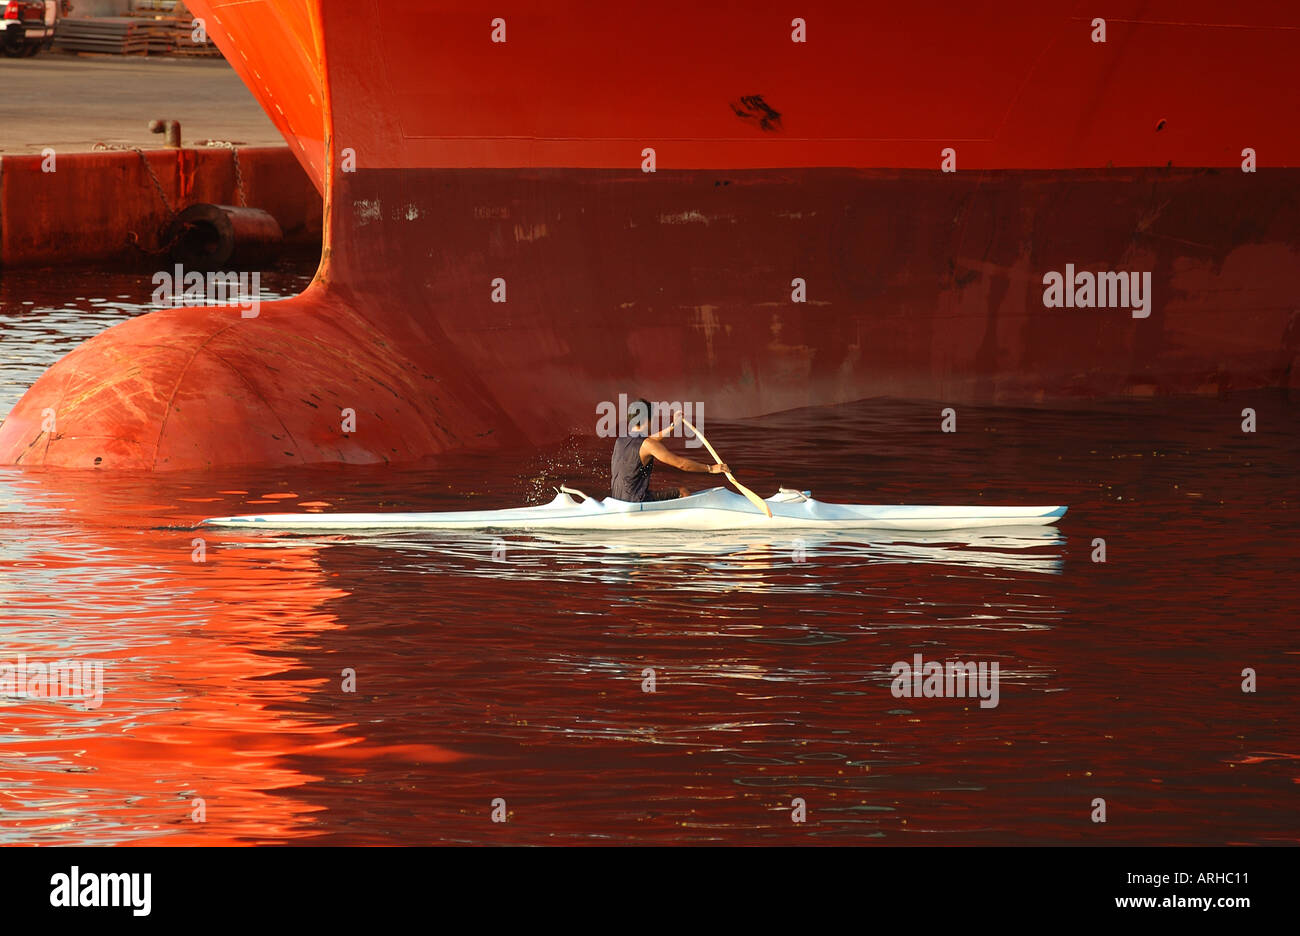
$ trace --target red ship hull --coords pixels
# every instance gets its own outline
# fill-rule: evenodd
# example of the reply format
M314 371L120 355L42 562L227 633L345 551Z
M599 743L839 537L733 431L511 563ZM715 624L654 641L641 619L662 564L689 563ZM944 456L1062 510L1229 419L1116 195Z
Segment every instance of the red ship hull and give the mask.
M303 297L264 305L256 320L218 309L157 312L114 328L75 351L43 376L0 428L0 459L27 464L147 468L418 459L454 448L541 441L594 427L597 405L622 393L704 402L709 417L733 417L887 395L961 402L1035 402L1069 397L1201 393L1292 384L1297 347L1300 221L1296 208L1300 140L1288 67L1300 14L1284 6L1227 18L1210 6L1111 11L1106 43L1094 42L1093 15L1020 8L939 17L826 2L805 13L808 43L794 43L787 13L659 9L614 15L593 4L554 13L502 10L507 42L492 43L492 18L448 5L192 3L326 195L326 252L316 283ZM1044 276L1067 268L1151 273L1150 317L1135 318L1127 308L1051 308L1044 303ZM1244 149L1254 150L1261 169L1243 173ZM655 150L656 172L642 171L646 147ZM794 301L794 279L806 283L806 301ZM950 147L955 173L939 165Z

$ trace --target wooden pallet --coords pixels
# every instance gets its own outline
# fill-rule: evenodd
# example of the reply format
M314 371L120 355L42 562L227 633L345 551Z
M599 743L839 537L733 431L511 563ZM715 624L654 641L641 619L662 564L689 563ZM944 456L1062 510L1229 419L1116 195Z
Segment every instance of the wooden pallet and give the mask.
M171 19L166 21L172 24L174 46L172 50L172 54L189 57L220 57L222 53L208 36L203 43L195 43L192 38L193 19Z
M202 43L195 43L192 38L193 18L128 17L64 18L57 26L54 42L56 47L65 51L128 55L171 54L188 57L220 57L220 50L208 39Z
M77 52L96 52L128 55L165 53L171 51L175 44L172 30L169 24L157 20L135 17L98 17L94 18L66 18L61 20L56 28L54 43L56 48Z

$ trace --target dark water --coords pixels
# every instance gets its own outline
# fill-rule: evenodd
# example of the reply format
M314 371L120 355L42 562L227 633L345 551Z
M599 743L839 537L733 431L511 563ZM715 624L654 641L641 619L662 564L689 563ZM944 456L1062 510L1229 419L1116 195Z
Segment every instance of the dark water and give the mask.
M1057 527L916 536L623 535L386 535L368 538L204 532L205 561L194 562L194 522L206 516L289 510L308 503L341 510L485 508L545 500L560 481L603 496L609 454L599 440L574 439L545 451L453 457L410 469L295 470L144 476L0 468L0 660L102 660L104 704L0 696L0 842L55 843L622 843L1294 843L1299 835L1295 585L1300 411L1281 393L1226 398L1134 401L1047 409L957 407L958 433L939 432L941 402L876 400L737 423L707 422L708 434L742 480L766 495L780 485L810 488L822 501L1070 505ZM83 338L147 305L146 277L6 275L0 290L0 414L45 367ZM893 697L889 667L919 652L925 659L998 662L1001 679L997 708L970 699ZM262 280L273 293L293 293L306 279L292 269ZM1257 410L1258 432L1240 431L1245 406ZM1242 693L1244 668L1256 670L1259 691ZM1107 822L1091 822L1095 798L1106 800ZM807 822L791 821L794 798L805 801ZM1105 539L1106 563L1092 562L1095 538ZM343 671L355 671L355 692L343 691ZM490 821L499 796L509 821Z

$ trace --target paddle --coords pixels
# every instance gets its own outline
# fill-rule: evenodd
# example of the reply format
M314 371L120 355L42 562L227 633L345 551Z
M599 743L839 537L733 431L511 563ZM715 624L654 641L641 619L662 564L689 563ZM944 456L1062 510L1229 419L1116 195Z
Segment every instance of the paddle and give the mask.
M767 504L757 495L738 481L731 473L727 471L726 476L738 491L762 511L769 518L773 517L771 511ZM714 458L716 463L723 464L722 460L716 451L701 432L682 416L681 423L694 434L703 444Z

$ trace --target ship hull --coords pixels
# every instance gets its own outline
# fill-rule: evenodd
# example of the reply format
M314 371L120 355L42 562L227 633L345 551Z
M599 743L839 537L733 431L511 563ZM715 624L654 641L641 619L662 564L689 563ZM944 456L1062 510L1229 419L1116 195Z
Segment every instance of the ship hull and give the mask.
M1300 209L1296 173L1277 169L1252 176L1208 170L991 171L954 176L922 171L792 169L784 170L661 172L652 180L621 171L390 170L358 174L340 186L341 200L359 213L381 209L408 220L338 246L333 269L362 294L400 292L403 307L422 310L397 333L408 352L426 342L449 343L501 407L556 428L593 428L597 404L624 393L666 400L705 400L710 414L729 418L874 396L894 396L960 403L1016 403L1071 398L1219 392L1288 384L1297 347L1295 296L1300 294ZM1045 275L1068 270L1151 274L1147 307L1049 307Z
M896 8L814 3L807 26L822 45L794 44L786 14L654 9L612 14L585 3L554 11L504 10L510 41L492 45L490 21L456 5L195 2L194 6L326 197L325 254L315 282L303 297L265 305L255 321L229 309L165 310L108 330L50 369L0 426L0 459L11 463L156 469L251 464L407 461L458 448L544 442L595 428L601 407L626 395L703 404L708 418L732 418L880 396L932 399L947 406L1292 387L1298 350L1300 130L1276 116L1295 109L1287 54L1300 14L1280 4L1225 19L1209 4L1113 13L1107 43L1094 42L1088 19L1027 4L924 21ZM1122 275L1144 294L1106 303L1051 294L1052 277ZM1225 67L1210 77L1196 64L1210 47Z

